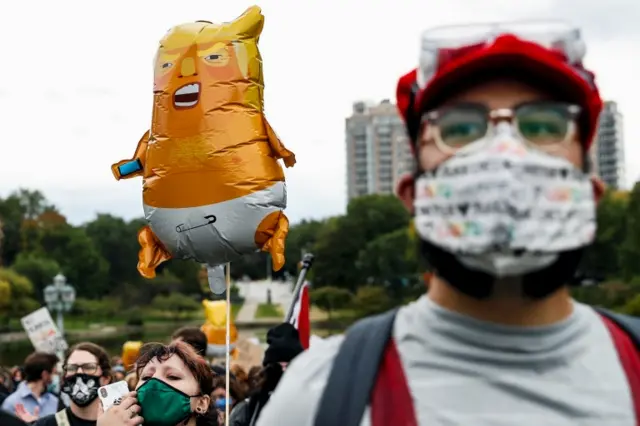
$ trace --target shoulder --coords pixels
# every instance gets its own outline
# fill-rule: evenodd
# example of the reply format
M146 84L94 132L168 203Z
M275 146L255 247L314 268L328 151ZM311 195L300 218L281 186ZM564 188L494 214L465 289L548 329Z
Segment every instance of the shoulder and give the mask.
M1 406L3 410L8 411L13 413L14 411L15 405L18 399L18 392L16 391L6 397Z
M334 361L344 337L339 335L313 343L313 347L299 355L288 367L284 375L261 414L257 426L267 426L275 424L282 426L311 426L323 391L326 384Z

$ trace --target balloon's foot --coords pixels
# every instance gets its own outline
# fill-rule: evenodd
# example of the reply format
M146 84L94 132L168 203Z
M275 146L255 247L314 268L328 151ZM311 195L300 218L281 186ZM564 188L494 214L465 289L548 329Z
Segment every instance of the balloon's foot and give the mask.
M226 289L226 279L225 274L224 265L220 265L212 266L207 265L208 281L210 289L214 294L219 295L224 293Z

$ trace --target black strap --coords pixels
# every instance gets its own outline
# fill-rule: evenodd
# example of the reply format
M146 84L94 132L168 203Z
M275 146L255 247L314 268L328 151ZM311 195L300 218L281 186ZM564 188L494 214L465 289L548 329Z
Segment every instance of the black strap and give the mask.
M366 407L370 399L384 351L392 335L397 309L361 320L348 329L335 359L326 385L318 406L314 426L359 426Z
M622 329L631 339L638 350L640 351L640 318L630 316L618 313L601 308L596 307L595 310L612 321Z
M410 139L410 143L415 144L417 148L418 133L419 133L421 119L420 115L415 113L415 103L417 95L419 91L419 87L416 81L411 85L411 91L409 101L409 105L407 110L407 114L406 125L408 134Z

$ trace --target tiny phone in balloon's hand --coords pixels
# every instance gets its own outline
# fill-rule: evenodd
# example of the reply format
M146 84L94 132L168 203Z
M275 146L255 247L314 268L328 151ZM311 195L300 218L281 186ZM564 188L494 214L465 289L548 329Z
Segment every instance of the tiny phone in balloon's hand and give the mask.
M121 381L109 384L98 389L98 395L102 403L104 412L110 409L113 405L117 405L121 403L123 398L129 393L129 389L126 381Z

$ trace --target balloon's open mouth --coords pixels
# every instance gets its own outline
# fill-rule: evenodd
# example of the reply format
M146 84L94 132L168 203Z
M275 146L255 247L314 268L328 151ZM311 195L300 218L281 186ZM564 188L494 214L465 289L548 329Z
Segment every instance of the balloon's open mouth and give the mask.
M181 109L186 109L194 107L199 101L200 87L200 83L192 83L181 87L177 89L173 97L173 102L175 107Z

